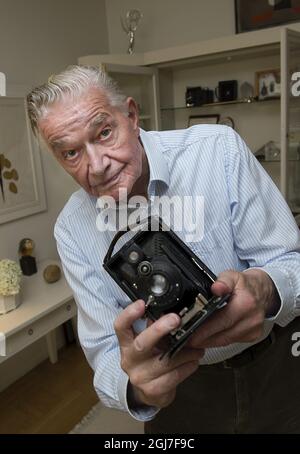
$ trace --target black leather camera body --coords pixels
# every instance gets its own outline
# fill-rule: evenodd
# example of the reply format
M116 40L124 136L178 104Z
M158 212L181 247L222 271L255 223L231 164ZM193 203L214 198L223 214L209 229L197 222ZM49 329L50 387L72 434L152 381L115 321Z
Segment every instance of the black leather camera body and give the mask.
M149 229L153 218L149 217L147 221L136 234L113 255L113 251L117 242L126 232L118 232L112 242L103 263L104 268L132 300L143 299L146 304L146 316L155 321L163 315L171 312L178 314L181 318L181 325L167 336L169 344L166 353L170 358L182 347L194 331L210 316L227 302L229 295L222 297L215 297L211 291L211 286L217 278L209 269L172 230L166 230L160 218L157 222L158 228L154 231Z
M215 91L216 96L220 102L225 102L234 101L237 99L238 95L238 85L237 80L228 80L224 81L219 81L218 86Z
M186 104L187 107L193 107L200 106L204 104L214 103L214 92L208 88L203 88L199 86L200 87L187 87L185 96Z

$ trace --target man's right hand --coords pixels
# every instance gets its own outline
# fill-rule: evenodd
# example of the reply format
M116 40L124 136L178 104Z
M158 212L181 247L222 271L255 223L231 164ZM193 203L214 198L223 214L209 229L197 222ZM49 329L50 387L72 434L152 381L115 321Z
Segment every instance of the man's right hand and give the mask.
M132 326L133 322L143 317L145 310L145 303L141 300L137 300L122 311L116 320L114 326L119 341L121 354L121 367L128 374L136 404L144 404L161 408L169 405L175 397L177 385L183 381L197 370L199 359L203 357L204 353L204 349L190 348L184 348L171 359L165 356L161 359L162 351L158 346L163 337L180 325L180 317L174 313L165 315L153 323L138 335L135 335Z

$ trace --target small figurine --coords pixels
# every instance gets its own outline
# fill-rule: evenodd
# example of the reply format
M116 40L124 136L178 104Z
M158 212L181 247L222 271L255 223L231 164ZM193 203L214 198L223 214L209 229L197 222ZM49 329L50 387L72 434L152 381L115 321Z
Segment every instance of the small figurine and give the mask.
M36 273L37 271L36 259L32 256L33 251L35 246L33 240L28 238L25 238L20 241L19 245L19 249L18 251L20 256L21 256L19 260L21 268L23 275L29 276Z

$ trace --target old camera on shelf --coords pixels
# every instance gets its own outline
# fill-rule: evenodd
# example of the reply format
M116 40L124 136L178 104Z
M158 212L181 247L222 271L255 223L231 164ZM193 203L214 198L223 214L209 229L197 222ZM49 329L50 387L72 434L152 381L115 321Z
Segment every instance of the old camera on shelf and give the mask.
M156 220L158 228L154 231L149 228L154 225L150 216L137 233L120 248L118 252L112 255L115 246L118 241L126 232L118 232L111 244L103 263L104 268L132 300L143 299L146 303L146 316L155 321L165 314L176 312L181 318L181 325L167 336L169 344L165 353L171 358L180 349L195 330L211 315L226 304L229 296L217 297L212 294L211 287L217 278L209 269L172 230L167 230L161 219Z
M187 87L186 90L185 96L186 106L189 107L193 107L200 106L204 104L209 104L214 102L214 92L208 88L203 88L201 86L197 87Z

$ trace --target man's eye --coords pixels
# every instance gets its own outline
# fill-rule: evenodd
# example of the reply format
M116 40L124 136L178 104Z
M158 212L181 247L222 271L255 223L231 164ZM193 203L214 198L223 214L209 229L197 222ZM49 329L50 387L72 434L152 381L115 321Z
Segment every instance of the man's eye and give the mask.
M100 137L106 138L109 137L112 131L111 128L106 128L102 130L100 134Z
M63 152L63 158L66 160L71 159L75 157L76 157L77 153L77 151L75 150L70 150Z

